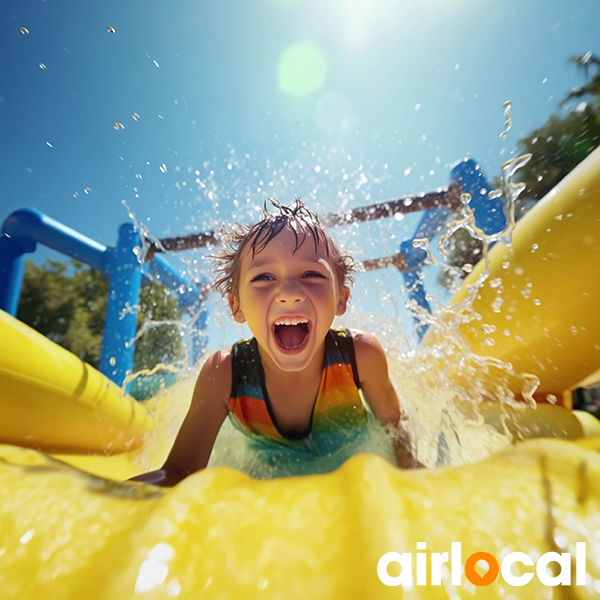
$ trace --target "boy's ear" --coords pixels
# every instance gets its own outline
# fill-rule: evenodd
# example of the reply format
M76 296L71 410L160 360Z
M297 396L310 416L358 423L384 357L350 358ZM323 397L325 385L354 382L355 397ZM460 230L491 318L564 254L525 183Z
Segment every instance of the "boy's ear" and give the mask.
M233 317L236 322L241 324L247 322L243 313L240 309L239 299L233 293L229 293L227 297L228 303Z
M347 306L348 301L350 296L350 288L345 285L341 287L336 310L336 316L340 316L345 314Z

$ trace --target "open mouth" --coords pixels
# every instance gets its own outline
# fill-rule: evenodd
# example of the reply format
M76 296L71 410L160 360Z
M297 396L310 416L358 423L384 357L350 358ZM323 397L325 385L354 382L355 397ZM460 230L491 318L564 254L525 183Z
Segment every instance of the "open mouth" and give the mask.
M285 317L277 320L274 324L273 328L274 336L280 346L284 349L289 350L293 350L301 348L308 338L310 329L308 320L303 318L293 318Z

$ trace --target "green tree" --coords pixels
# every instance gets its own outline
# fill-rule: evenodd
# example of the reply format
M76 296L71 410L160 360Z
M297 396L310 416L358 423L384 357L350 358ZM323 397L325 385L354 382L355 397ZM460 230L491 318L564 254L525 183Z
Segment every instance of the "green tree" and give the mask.
M71 261L66 264L48 259L42 266L28 261L26 265L18 313L18 318L96 368L99 364L108 291L108 283L101 274L77 261ZM134 361L134 370L152 367L161 362L172 363L178 359L182 351L182 340L179 327L175 325L165 325L149 329L137 340ZM161 321L179 321L182 315L173 296L160 285L150 284L141 288L138 316L138 329L146 320Z

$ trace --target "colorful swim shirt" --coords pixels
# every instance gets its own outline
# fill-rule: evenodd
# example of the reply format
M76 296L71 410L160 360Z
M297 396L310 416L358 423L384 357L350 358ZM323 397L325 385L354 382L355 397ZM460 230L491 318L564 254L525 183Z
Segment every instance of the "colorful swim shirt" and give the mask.
M369 426L370 418L359 393L359 382L354 351L354 346L350 331L345 329L331 329L326 336L324 364L319 388L313 409L310 432L284 432L278 427L267 393L258 346L255 338L240 341L232 346L232 389L228 405L229 415L234 424L256 443L268 451L264 456L271 464L284 459L286 463L336 456L334 463L316 471L324 472L337 467L350 455L357 452L356 443L363 439ZM279 448L285 452L273 452Z

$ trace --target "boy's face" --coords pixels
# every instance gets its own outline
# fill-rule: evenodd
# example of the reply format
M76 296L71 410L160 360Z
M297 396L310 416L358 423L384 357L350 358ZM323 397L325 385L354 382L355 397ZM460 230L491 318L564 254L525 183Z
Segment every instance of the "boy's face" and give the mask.
M310 365L311 361L322 360L323 343L335 316L344 314L351 290L337 281L327 256L323 239L316 249L310 231L302 245L294 252L296 241L293 230L286 227L260 252L253 256L250 247L242 256L237 297L230 293L228 300L235 321L239 323L247 322L259 345L263 361L288 372L302 371Z

